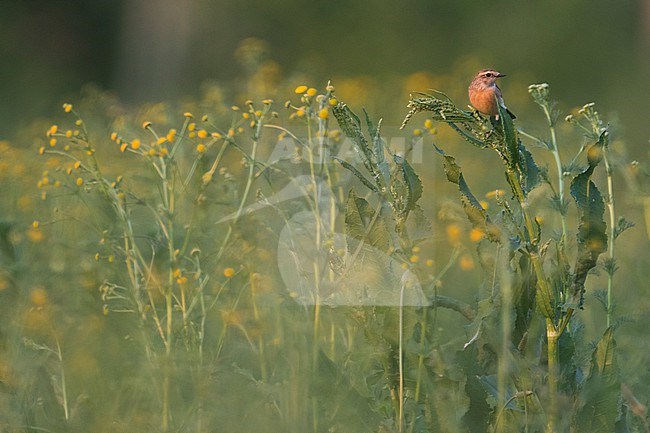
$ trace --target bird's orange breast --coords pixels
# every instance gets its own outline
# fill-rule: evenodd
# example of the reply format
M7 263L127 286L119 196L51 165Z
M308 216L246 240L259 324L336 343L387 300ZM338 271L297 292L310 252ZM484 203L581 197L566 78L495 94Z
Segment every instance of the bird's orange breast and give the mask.
M481 113L485 115L494 116L498 114L495 90L489 88L488 89L474 90L470 89L469 94L469 98L472 106L478 110Z

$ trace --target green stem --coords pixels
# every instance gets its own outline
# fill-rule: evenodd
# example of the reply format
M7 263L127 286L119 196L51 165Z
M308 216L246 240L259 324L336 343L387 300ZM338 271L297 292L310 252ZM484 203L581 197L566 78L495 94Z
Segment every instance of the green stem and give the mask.
M530 258L540 289L538 293L547 298L542 301L543 304L552 306L553 294L546 278L539 252L538 242L532 221L529 213L525 195L523 191L516 175L512 170L508 170L507 174L515 196L519 201L529 238L530 252ZM547 433L555 433L555 429L557 412L557 400L559 363L558 340L561 334L553 320L552 311L542 311L546 318L546 330L548 345L548 370L549 408L547 424ZM564 331L564 325L560 329Z
M552 319L548 318L546 319L548 354L548 378L549 400L549 406L547 414L547 424L546 433L556 433L556 422L558 411L558 403L557 399L559 375L559 358L558 341L560 334L556 329Z
M608 158L609 150L608 144L606 141L603 150L603 159L605 166L607 177L608 196L606 201L606 205L608 209L609 219L608 242L608 256L611 267L607 270L608 278L607 290L606 321L607 327L609 328L611 324L613 311L612 302L613 280L615 270L614 265L615 243L615 236L616 218L614 201L613 178L612 167Z
M558 178L558 198L560 202L560 212L562 228L562 234L560 244L564 246L567 236L567 226L564 196L565 195L564 188L564 171L562 165L558 147L555 127L555 123L549 110L548 105L544 105L543 110L546 116L551 134L551 143L552 147L551 151L555 161Z

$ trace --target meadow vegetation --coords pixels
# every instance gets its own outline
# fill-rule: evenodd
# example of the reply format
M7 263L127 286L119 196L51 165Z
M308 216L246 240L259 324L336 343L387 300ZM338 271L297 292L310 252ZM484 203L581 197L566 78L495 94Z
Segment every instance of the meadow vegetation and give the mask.
M262 431L275 432L649 432L647 406L650 389L649 355L641 343L648 325L647 238L644 207L647 162L626 161L625 144L593 103L561 113L547 84L534 84L512 97L522 107L514 124L507 115L491 120L437 91L462 88L464 80L418 74L378 86L364 78L343 78L319 87L281 81L262 64L251 69L239 94L216 84L205 84L200 100L126 108L109 93L89 87L77 102L65 103L54 121L36 120L12 142L0 142L0 315L0 427L6 432ZM388 103L389 88L413 91L406 107Z

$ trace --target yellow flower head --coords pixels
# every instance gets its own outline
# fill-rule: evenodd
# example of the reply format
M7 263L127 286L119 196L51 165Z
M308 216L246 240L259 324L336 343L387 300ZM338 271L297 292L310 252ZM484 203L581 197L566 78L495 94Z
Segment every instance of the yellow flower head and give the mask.
M446 227L446 231L448 240L451 244L455 244L458 243L459 239L460 239L461 229L458 225L455 224L451 224Z
M329 113L328 109L324 108L319 111L318 116L319 118L324 120L328 118L329 117Z
M72 104L66 103L65 104L64 102L63 107L64 112L68 113L71 112L73 107Z
M474 261L471 255L469 254L465 254L461 256L460 260L459 265L462 270L467 271L474 269L475 266Z
M138 139L134 139L131 144L131 147L135 150L139 149L141 145L141 141Z
M225 268L223 273L226 278L232 278L234 275L235 274L235 270L231 267L226 267L228 268Z
M470 232L469 236L471 241L475 243L480 242L483 238L485 234L482 230L475 228L473 228Z
M308 89L308 86L304 85L299 85L301 86L296 87L294 91L297 94L301 94L305 93Z

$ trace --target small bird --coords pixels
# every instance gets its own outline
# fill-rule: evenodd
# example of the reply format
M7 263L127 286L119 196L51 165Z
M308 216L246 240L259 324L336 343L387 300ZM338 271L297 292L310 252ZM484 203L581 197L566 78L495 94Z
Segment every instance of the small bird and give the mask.
M507 76L489 68L479 71L471 83L468 90L470 102L474 108L484 115L494 116L498 119L498 112L497 103L504 109L505 109L512 119L516 119L516 116L505 106L501 91L496 83L497 78Z

